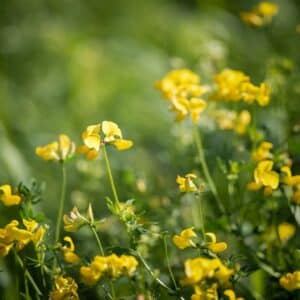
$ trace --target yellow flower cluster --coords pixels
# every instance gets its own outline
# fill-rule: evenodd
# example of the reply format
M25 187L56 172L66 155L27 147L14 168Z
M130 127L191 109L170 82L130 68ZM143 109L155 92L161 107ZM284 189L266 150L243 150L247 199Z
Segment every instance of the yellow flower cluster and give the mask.
M273 3L265 1L263 1L254 7L251 11L243 12L240 15L242 20L247 24L256 27L260 27L270 23L271 22L273 17L277 14L279 9L277 5Z
M212 98L213 100L226 101L235 101L233 102L243 101L249 104L256 102L261 106L265 106L269 104L270 98L270 90L269 86L265 83L261 83L259 86L255 86L250 80L249 76L240 71L229 69L225 69L215 76L214 80L216 84L216 91Z
M219 109L221 110L216 110L214 113L218 127L223 130L234 130L237 134L242 135L246 133L249 123L250 125L251 119L251 115L249 111L245 110L244 110L239 113L230 110L224 109Z
M206 102L202 99L200 97L207 92L207 87L200 84L200 77L193 72L187 69L178 69L170 72L163 78L156 82L156 88L160 90L163 94L164 98L170 102L170 110L176 112L176 121L181 121L190 115L191 120L195 123L199 121L201 112L205 110L206 106Z
M11 186L6 184L7 185L4 185L0 186L0 200L5 206L9 206L18 205L21 201L21 197L18 195L12 194L12 190Z
M288 273L279 278L279 282L282 287L290 292L295 290L300 289L300 270L297 270L292 273Z
M208 258L199 257L192 259L187 259L185 262L185 270L186 278L180 281L182 285L193 285L195 294L194 294L191 299L207 299L203 296L217 296L217 284L220 284L222 286L228 285L230 279L234 272L234 270L229 268L223 264L219 258L210 259ZM214 281L208 288L208 283L210 283ZM217 299L217 297L212 298L206 298L209 299Z
M0 256L6 256L14 245L18 251L22 249L31 241L38 247L44 236L45 232L45 228L37 223L37 222L33 220L29 220L23 219L23 223L26 229L18 228L19 223L17 220L13 220L3 228L0 228Z
M197 235L192 228L193 227L182 230L179 235L174 235L172 239L173 243L181 250L185 249L189 247L196 247L196 245L192 239L197 237ZM211 232L208 232L204 235L211 241L205 241L204 247L210 250L215 253L224 252L227 248L227 244L224 242L217 242L217 239L215 234Z
M73 300L79 300L79 297L77 291L78 287L77 284L73 278L69 277L60 276L55 279L55 286L54 290L50 293L49 298L50 296L50 300L64 300L68 299Z
M136 269L138 262L134 256L123 255L119 256L112 254L108 256L95 256L92 262L89 266L81 266L80 271L81 277L83 282L88 285L93 285L97 283L101 278L106 275L111 277L116 278L123 275L132 276Z
M102 124L97 124L88 126L84 132L83 131L82 137L84 145L79 147L77 150L78 153L86 154L87 159L90 160L95 159L98 155L101 145L109 144L114 146L118 150L122 151L130 148L133 144L132 140L127 140L123 139L121 130L117 124L113 122L109 121L103 121ZM101 138L101 129L104 136Z
M56 141L41 147L37 147L35 151L37 155L41 157L42 159L50 161L64 161L70 158L74 155L75 151L75 145L67 135L63 134L62 133L59 137L59 141L57 143Z

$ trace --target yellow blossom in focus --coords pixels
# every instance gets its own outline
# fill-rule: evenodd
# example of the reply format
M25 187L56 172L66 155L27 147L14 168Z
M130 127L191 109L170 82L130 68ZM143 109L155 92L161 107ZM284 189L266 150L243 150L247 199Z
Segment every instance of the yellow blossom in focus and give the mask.
M204 234L210 239L210 241L206 243L206 247L212 251L213 252L217 253L225 251L227 248L227 243L223 242L217 242L216 236L215 234L211 232L208 232Z
M273 144L269 142L265 142L264 140L259 146L259 147L252 152L252 159L256 161L259 161L272 158L272 155L270 151L273 147Z
M31 241L32 240L34 244L34 245L38 247L43 239L46 231L44 226L43 226L39 224L34 220L23 219L23 223L28 231L32 233Z
M279 278L279 282L282 287L290 292L295 290L300 289L300 270L297 270L292 273L288 273Z
M80 260L79 256L74 253L75 249L75 248L72 238L68 236L66 236L65 238L64 236L64 241L65 241L70 245L68 246L63 246L62 248L64 259L64 261L68 263L75 264L79 262Z
M2 201L5 206L9 206L18 205L21 201L21 197L18 195L16 195L12 194L12 190L11 186L6 184L7 185L4 185L0 186L0 201Z
M58 276L55 280L54 290L52 291L51 292L49 296L51 300L68 300L66 299L75 300L79 300L79 297L77 291L78 287L74 279L70 277Z
M293 237L296 231L296 229L295 225L285 222L280 224L279 223L278 229L278 233L280 240L282 243L286 243L287 241Z
M180 249L182 250L188 247L195 247L195 245L193 241L192 242L192 238L196 237L197 235L193 230L192 226L191 228L184 229L179 235L174 235L172 239L173 243Z
M78 207L74 207L71 212L67 216L66 213L63 217L64 225L64 230L68 232L75 232L85 223L85 219L79 212L77 208Z
M121 130L117 124L113 122L109 121L103 121L102 124L102 130L105 136L104 138L104 142L108 144L111 144L116 147L118 151L126 150L132 147L133 143L131 140L126 140L122 138L122 134Z
M53 142L44 146L40 147L36 147L35 151L38 156L45 160L54 161L64 161L68 159L74 155L75 151L75 145L66 134L61 134L59 137L59 142Z
M180 191L183 192L196 192L198 189L194 182L193 183L193 179L197 178L197 176L195 174L189 173L182 177L178 175L176 179L176 182L179 186Z

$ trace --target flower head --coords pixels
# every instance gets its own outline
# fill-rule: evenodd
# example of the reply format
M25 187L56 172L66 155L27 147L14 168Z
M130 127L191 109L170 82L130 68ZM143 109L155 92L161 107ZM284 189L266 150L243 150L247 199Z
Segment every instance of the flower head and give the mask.
M174 235L172 239L173 243L180 249L182 250L188 247L195 247L195 245L192 239L192 238L197 237L197 234L194 232L193 227L189 227L191 228L184 229L179 235Z
M300 270L298 270L291 273L287 273L280 277L279 282L282 287L290 292L295 290L300 289Z
M52 291L51 292L49 296L51 300L64 300L66 299L79 300L79 297L77 291L78 287L74 279L70 277L58 276L55 280L54 290Z
M259 161L269 159L273 156L270 151L273 147L273 144L269 142L263 141L259 146L259 147L252 152L252 159L256 161Z
M74 155L75 151L75 145L66 134L62 134L59 136L59 140L57 143L56 141L41 147L37 147L35 151L38 156L45 160L52 161L64 161L70 158Z
M178 175L176 179L176 182L179 186L180 191L183 192L196 192L198 189L194 182L193 183L193 179L197 178L197 176L195 174L189 173L182 177Z
M86 220L79 212L77 208L78 207L74 207L71 212L67 216L66 213L63 217L64 225L64 230L68 232L76 232L81 226L85 224Z
M12 190L11 186L6 184L7 185L4 185L0 186L0 201L2 201L5 206L9 206L18 205L21 201L21 197L18 195L16 195L12 194Z
M64 241L68 243L68 245L62 247L63 254L65 262L72 264L75 264L79 262L80 260L79 256L78 255L74 253L75 249L75 246L73 241L71 237L67 236L65 238L64 236Z
M227 248L227 243L223 242L217 242L216 236L215 234L211 232L208 232L204 234L211 240L208 243L207 241L206 247L212 251L213 252L217 253L225 251Z

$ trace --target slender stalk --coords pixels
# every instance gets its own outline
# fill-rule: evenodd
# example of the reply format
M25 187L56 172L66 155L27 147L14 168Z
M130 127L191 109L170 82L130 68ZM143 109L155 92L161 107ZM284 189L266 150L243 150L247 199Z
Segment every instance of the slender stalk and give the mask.
M172 270L169 257L168 253L168 249L167 245L166 236L164 236L163 239L165 253L168 269L170 276L172 280L174 286L177 291L178 287L175 279L174 274Z
M107 153L105 145L102 146L105 161L108 175L112 191L114 196L115 202L115 203L119 208L119 203L120 203L117 192L114 181L112 174L110 163Z
M216 201L217 206L221 213L225 213L225 210L223 205L218 194L215 184L210 174L206 161L204 153L204 151L200 134L198 129L196 125L193 125L193 130L195 142L199 157L200 162L204 175L213 194Z
M59 240L60 236L60 232L63 212L65 199L66 187L66 179L67 181L66 168L64 162L61 163L62 169L62 183L60 200L58 213L56 225L55 236L55 245Z
M92 232L97 243L97 245L101 255L104 256L105 256L104 250L99 236L96 230L94 225L90 224L90 228Z
M204 241L206 239L205 232L206 232L205 229L205 225L203 213L202 202L202 198L201 200L200 195L198 191L196 194L195 192L195 200L197 204L200 218L201 230L201 232L203 236Z

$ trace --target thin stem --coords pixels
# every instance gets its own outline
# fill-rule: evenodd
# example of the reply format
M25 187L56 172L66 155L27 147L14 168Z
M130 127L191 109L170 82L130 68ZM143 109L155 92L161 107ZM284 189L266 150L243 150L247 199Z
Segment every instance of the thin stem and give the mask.
M64 162L61 163L62 169L62 179L61 194L59 207L56 225L55 238L55 244L59 241L62 218L64 207L65 198L66 188L66 182L67 178L66 174L66 170Z
M110 163L107 153L105 145L102 146L105 161L108 175L112 191L114 196L115 202L115 203L118 207L120 202L119 200L117 192L114 181L112 174Z
M97 245L101 255L104 256L105 256L104 250L99 236L94 225L90 224L90 227L95 239L97 243Z
M213 194L217 204L218 208L219 209L221 213L225 213L225 210L223 205L218 194L215 184L210 174L206 161L203 148L201 137L198 129L196 125L193 125L193 130L195 142L198 153L201 166L203 170L204 174L212 193Z
M173 284L176 290L178 289L178 287L175 279L174 274L172 270L169 257L168 252L167 242L166 239L168 237L164 236L163 239L165 253L168 269L170 276L173 282Z
M204 241L206 237L205 234L205 225L203 213L202 202L202 198L201 200L200 195L201 194L197 193L195 195L195 200L198 206L200 218L201 228L201 229L202 234L203 236Z

